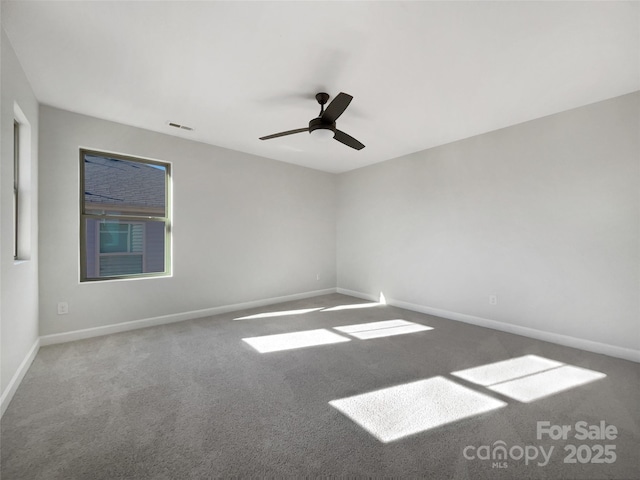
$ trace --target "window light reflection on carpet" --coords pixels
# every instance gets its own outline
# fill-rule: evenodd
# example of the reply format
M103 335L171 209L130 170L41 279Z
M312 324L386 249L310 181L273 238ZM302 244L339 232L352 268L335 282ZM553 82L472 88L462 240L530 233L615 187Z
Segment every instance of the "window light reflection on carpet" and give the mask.
M506 403L458 384L441 376L421 380L341 399L330 401L330 405L335 408L382 442L387 443L411 435L504 407Z
M491 390L519 401L527 403L606 377L603 373L565 364L561 362L534 355L527 355L459 371L452 372L453 375L470 382L486 387Z
M427 326L399 319L391 320L344 326L334 327L335 330L348 334L362 340L376 338L412 333L423 331L432 330L432 327Z
M268 312L262 313L241 317L236 318L233 320L244 320L266 318L282 316L298 315L312 312L322 310L322 306L318 308L314 308L293 310L284 311Z
M565 365L558 368L532 375L501 383L488 387L491 390L524 403L527 403L589 383L606 377L606 374L574 366Z
M357 309L368 308L380 306L385 305L377 302L373 303L363 303L355 304L341 305L327 308L323 309L323 312L328 312L344 310Z
M484 386L492 385L501 382L518 378L558 367L563 365L563 363L534 355L523 356L463 370L451 373L453 375L473 383Z
M264 353L288 350L350 341L350 339L325 329L312 330L247 338L241 339L260 353Z
M380 306L384 306L387 304L386 299L382 291L379 295L379 302L365 303L354 304L342 305L336 306L323 309L323 312L328 312L344 310L355 309L368 308Z

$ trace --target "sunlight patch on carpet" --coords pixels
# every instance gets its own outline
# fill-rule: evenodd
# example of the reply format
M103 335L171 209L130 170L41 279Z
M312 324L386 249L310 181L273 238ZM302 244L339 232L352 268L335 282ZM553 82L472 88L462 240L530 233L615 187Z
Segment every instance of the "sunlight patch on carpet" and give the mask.
M344 326L338 327L334 327L334 329L363 340L366 339L377 338L412 333L429 330L433 329L430 327L400 319L391 320Z
M527 355L510 359L476 367L454 372L451 374L478 385L487 386L537 373L559 367L563 365L563 363L534 355Z
M233 320L244 320L266 318L282 316L298 315L320 310L323 308L321 307L319 308L314 308L294 310L283 311L269 312L262 313L241 317L236 318Z
M247 338L241 339L259 352L264 353L302 348L350 341L350 339L337 334L325 329L312 330Z
M401 438L504 407L506 403L462 386L445 378L439 376L428 379L417 381L329 402L331 406L335 408L382 442L390 442Z
M522 402L527 403L601 379L606 377L606 374L574 366L566 365L554 369L528 376L490 386L489 389L496 392Z
M321 311L328 312L344 310L357 309L376 307L385 305L384 303L375 302L371 303L361 303L357 304L341 305L333 307L326 308Z

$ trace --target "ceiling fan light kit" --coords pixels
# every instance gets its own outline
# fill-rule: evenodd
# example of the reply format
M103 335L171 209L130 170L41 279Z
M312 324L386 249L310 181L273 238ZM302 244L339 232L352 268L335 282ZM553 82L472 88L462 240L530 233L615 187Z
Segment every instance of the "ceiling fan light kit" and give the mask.
M330 97L327 93L321 92L316 95L316 99L321 106L320 114L315 118L310 121L308 127L278 133L262 137L259 140L266 140L283 136L304 132L314 133L314 137L323 140L326 138L332 137L339 142L357 150L364 148L363 144L354 138L336 128L336 120L346 109L352 100L352 96L342 92L338 94L325 110L324 107Z
M335 137L335 133L332 129L324 128L319 128L312 131L310 129L310 133L312 133L312 138L319 141L324 142Z

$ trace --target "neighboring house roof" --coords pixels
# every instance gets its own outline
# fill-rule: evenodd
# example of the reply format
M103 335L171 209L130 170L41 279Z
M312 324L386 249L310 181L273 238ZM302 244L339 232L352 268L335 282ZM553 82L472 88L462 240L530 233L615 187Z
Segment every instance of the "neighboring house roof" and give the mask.
M84 161L84 182L85 190L84 194L85 204L88 209L116 209L120 208L125 211L141 209L145 212L151 210L164 211L165 203L165 183L166 171L164 167L107 157L85 154Z

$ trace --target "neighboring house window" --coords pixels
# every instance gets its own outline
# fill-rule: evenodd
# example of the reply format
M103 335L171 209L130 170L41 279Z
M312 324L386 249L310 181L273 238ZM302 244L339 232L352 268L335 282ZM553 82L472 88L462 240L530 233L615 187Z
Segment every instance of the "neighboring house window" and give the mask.
M82 221L81 236L81 281L87 281L165 275L169 275L170 257L170 241L169 194L170 164L86 150L81 150L81 217Z
M98 261L100 277L116 275L125 275L144 273L145 269L144 246L144 239L145 225L141 223L97 223L99 239L99 257Z

